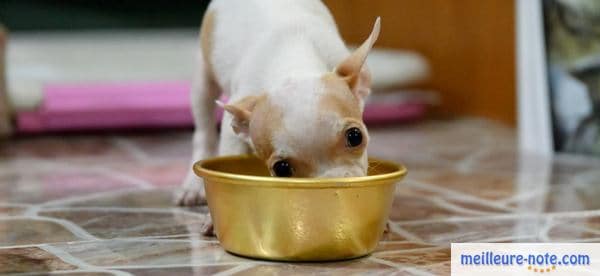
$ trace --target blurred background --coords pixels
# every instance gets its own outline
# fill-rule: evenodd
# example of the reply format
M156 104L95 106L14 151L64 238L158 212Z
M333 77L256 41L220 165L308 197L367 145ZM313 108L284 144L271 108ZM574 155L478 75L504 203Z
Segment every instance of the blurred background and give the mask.
M175 2L166 0L150 1L116 0L78 0L74 1L62 0L51 1L35 0L27 1L5 0L0 3L0 15L4 24L14 31L46 31L69 30L117 29L128 28L178 28L182 27L195 28L199 26L204 10L210 1L179 1Z
M357 1L329 0L325 2L330 8L337 21L343 37L349 41L357 43L369 31L371 18L382 15L382 34L376 45L383 47L414 50L425 56L431 65L431 77L418 86L434 89L441 94L441 103L437 109L444 116L467 115L482 116L511 125L516 125L515 56L515 1L496 0L482 1L473 0L455 1L431 0L373 1Z
M203 13L209 1L99 1L28 1L7 0L0 2L0 21L9 31L6 61L7 84L4 109L10 110L13 133L37 133L92 129L178 127L191 127L187 98L187 86L194 68L193 58L196 54L198 32ZM434 117L481 116L512 126L516 125L515 96L515 9L513 1L494 0L486 1L468 0L464 1L418 0L388 1L325 0L325 4L329 7L338 24L342 37L350 44L360 43L369 32L374 18L382 16L383 32L369 61L375 78L374 97L365 117L368 123L407 123L423 118L427 114Z

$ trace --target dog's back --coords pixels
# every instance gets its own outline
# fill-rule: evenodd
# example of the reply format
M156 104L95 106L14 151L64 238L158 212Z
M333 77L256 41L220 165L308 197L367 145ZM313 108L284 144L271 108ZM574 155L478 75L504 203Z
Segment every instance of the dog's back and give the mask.
M285 41L299 37L303 40L312 43L318 53L320 59L327 63L328 67L333 67L349 53L338 33L334 20L325 5L320 0L215 0L210 5L205 16L201 35L204 58L211 66L215 77L225 90L231 85L230 81L239 70L246 71L245 67L251 64L257 71L257 75L269 65L277 51L284 51Z

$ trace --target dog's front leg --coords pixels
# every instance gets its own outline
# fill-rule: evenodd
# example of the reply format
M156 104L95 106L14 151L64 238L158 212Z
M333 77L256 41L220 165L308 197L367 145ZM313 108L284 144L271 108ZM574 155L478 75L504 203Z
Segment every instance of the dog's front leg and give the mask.
M202 180L195 175L192 168L194 162L213 156L216 145L217 132L216 127L216 121L214 117L215 105L215 101L220 93L220 89L216 82L212 77L204 59L200 57L198 63L197 71L192 82L191 91L191 105L195 126L192 142L192 159L190 163L186 177L181 187L175 194L175 202L181 206L190 206L206 204L204 186Z
M250 148L247 143L234 132L231 126L232 118L231 114L225 113L222 121L219 145L217 156L246 154L250 153ZM214 236L214 231L212 221L207 221L204 225L201 231L202 234L208 236Z

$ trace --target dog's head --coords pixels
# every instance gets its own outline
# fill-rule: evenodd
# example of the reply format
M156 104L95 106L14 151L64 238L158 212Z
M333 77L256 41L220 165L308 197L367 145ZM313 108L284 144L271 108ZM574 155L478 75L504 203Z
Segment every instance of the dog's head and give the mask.
M233 117L232 126L235 132L249 141L258 157L265 161L273 176L290 177L344 177L365 175L368 167L367 152L366 148L369 138L367 130L362 120L362 115L365 99L370 92L370 75L364 64L368 53L377 39L380 27L378 18L371 34L363 44L340 63L332 72L317 76L297 76L274 86L277 93L266 93L261 95L246 97L224 107Z

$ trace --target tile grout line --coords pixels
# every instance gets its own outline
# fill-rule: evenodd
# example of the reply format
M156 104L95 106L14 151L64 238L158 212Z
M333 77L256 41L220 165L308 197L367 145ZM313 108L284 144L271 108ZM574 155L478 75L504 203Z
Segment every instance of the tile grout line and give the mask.
M148 160L152 159L148 154L137 145L133 142L123 137L114 136L110 138L111 143L118 148L119 148L130 154L137 162L143 163Z
M598 238L589 238L581 239L565 240L553 241L556 243L568 242L577 243L600 243L600 237Z
M3 207L29 207L34 206L34 204L20 203L0 202L0 206Z
M430 247L434 247L437 245L428 243L425 242L421 243L415 241L405 240L396 241L392 240L383 240L383 239L378 242L382 245L388 244L389 245L398 244L402 245L403 244L416 244Z
M127 183L132 184L138 188L143 189L151 189L155 186L145 180L130 175L122 172L120 172L111 168L103 167L99 167L95 169L95 171L104 174L108 177L113 178L115 178L119 180L123 180Z
M490 200L485 200L481 198L475 196L469 195L464 194L457 191L445 188L440 187L412 179L408 179L404 182L411 187L415 187L442 194L461 201L468 202L472 202L480 204L485 206L492 207L505 210L511 212L517 211L513 208L508 207L502 204L497 204Z
M517 214L512 213L510 214L503 214L484 216L478 216L456 217L451 217L428 219L417 220L403 221L394 221L394 223L404 226L420 225L432 223L447 223L468 222L472 222L494 220L507 220L514 219L537 218L542 218L548 214L527 213Z
M375 257L370 257L367 259L373 262L381 264L386 265L401 271L407 271L420 276L433 276L435 275L428 272L427 272L419 270L418 269L406 266L402 266L399 264L389 261L385 260Z
M521 193L502 199L496 201L496 203L502 204L505 205L513 203L518 203L518 201L526 200L535 197L541 196L547 193L547 191L534 191L536 192L526 193Z
M37 217L40 209L43 208L39 205L33 205L28 208L27 209L23 215L27 217Z
M466 156L460 161L456 163L455 167L454 167L457 172L464 173L469 173L473 171L472 166L473 168L473 163L478 159L485 154L489 152L488 148L484 146L480 147L480 148Z
M49 245L41 245L38 247L64 261L81 269L97 270L99 267L89 264L75 257L69 253L59 248Z
M486 238L477 240L469 241L475 243L475 242L480 243L488 243L501 242L506 240L515 239L526 239L537 238L537 234L532 234L528 235L518 235L506 236L502 236L490 238ZM457 242L460 243L462 242Z
M12 220L17 219L32 219L51 222L58 224L62 226L72 234L77 237L86 240L92 240L96 241L103 240L96 237L85 230L76 224L72 222L65 220L48 217L38 216L14 216L10 217L0 217L0 221Z
M84 270L91 270L115 273L114 272L124 273L120 275L130 275L132 274L118 270L125 269L138 269L161 268L193 267L206 267L226 265L236 265L236 267L222 272L231 272L233 273L245 270L258 264L261 264L265 262L227 262L215 263L193 264L177 264L155 265L135 265L113 266L98 266L90 264L73 256L69 253L57 247L46 244L38 246L38 247L52 254L58 258L68 263ZM226 276L230 274L222 274Z
M57 270L41 272L37 272L15 273L10 273L5 275L24 276L29 276L52 275L64 275L79 274L84 273L85 275L93 273L108 273L112 275L127 276L134 276L131 274L126 272L115 270L98 270L78 269L74 269L70 270Z
M585 232L590 233L596 235L600 235L600 231L586 226L563 225L562 225L562 227L564 227L570 230L577 230L581 232ZM543 238L547 239L547 242L551 242L551 240L549 236L548 237L549 230L558 225L551 225L549 224L544 226L548 228L546 229L545 230ZM551 219L553 218L549 218L549 220Z
M165 243L189 243L193 240L192 239L166 239L147 237L133 237L129 238L119 238L103 239L98 241L105 242L111 241L132 242L142 242ZM195 240L193 241L199 244L219 244L221 243L217 240Z
M47 171L54 172L58 171L65 172L76 172L97 173L102 174L110 178L115 179L122 180L126 183L135 187L139 188L146 189L154 187L152 184L142 179L123 173L110 168L98 165L93 166L85 165L74 164L74 162L67 161L61 160L60 161L54 160L51 161L47 160L43 160L33 159L37 162L43 163L36 169L44 169ZM31 164L24 166L17 166L20 167L30 167ZM31 170L26 170L27 174Z
M121 189L99 192L89 195L77 195L69 197L56 199L52 200L39 204L39 206L46 207L50 207L58 205L64 205L69 204L74 202L78 202L90 200L107 196L116 196L136 191L140 191L140 187L129 187ZM66 209L69 206L65 206Z
M116 269L120 270L129 269L137 269L160 268L169 268L192 267L210 267L214 266L233 265L242 265L251 263L261 264L265 262L243 261L237 262L227 262L209 263L205 263L199 264L199 263L173 264L149 265L126 265L108 266L105 268L112 269Z
M473 210L466 208L461 207L454 204L445 200L445 199L438 196L433 196L430 200L435 203L439 206L451 211L461 213L464 215L471 215L482 216L489 215L502 214L504 213L493 212L479 211Z
M600 209L596 210L591 210L571 211L564 212L546 213L543 215L554 218L585 218L595 216L600 216ZM583 216L573 217L573 215L577 215L580 214Z
M541 242L550 242L549 233L549 232L553 226L554 218L550 217L547 217L544 221L544 223L541 228L541 229L538 230L537 237Z
M104 206L88 207L76 207L64 206L51 207L58 203L52 202L51 205L45 205L43 204L37 208L46 207L43 211L99 211L121 213L128 213L132 212L149 213L173 214L176 213L183 214L191 216L198 218L205 219L208 213L193 212L184 208L175 206L166 208L140 208L118 207L108 207ZM34 210L36 215L38 210Z
M418 248L408 249L390 250L375 252L372 255L376 257L390 255L388 254L406 253L423 252L434 251L442 249L450 249L450 248L449 244L448 246L438 246L428 247Z
M454 217L448 217L436 219L406 220L408 221L392 221L393 223L406 226L407 225L420 225L430 223L447 223L462 222L483 221L497 219L517 219L537 217L541 219L550 217L555 218L585 218L589 217L600 216L600 210L584 210L580 211L573 211L549 213L516 213L502 214L483 216Z
M79 268L78 272L87 272L91 271L100 272L104 272L119 276L128 276L133 274L127 272L116 270L108 269L90 264L86 262L75 257L69 253L61 249L54 246L48 245L42 245L38 247L51 254L65 262L75 266Z
M406 267L405 270L418 276L436 276L435 274L428 272L424 271L411 267Z
M192 212L181 207L176 206L163 208L155 207L146 208L144 207L139 208L137 207L120 207L98 206L64 206L66 207L60 206L55 207L49 206L44 209L44 211L108 211L118 213L136 212L145 213L169 213L178 212L192 215L203 216L207 214L201 213Z
M0 250L9 249L19 248L36 247L46 245L74 244L82 244L98 242L98 243L109 242L122 242L139 243L143 242L162 243L168 244L169 243L188 243L191 241L188 239L157 239L142 237L137 238L133 237L131 238L119 238L103 239L85 240L63 241L47 243L39 243L16 245L0 246ZM219 240L197 240L196 242L200 244L219 244Z
M409 232L404 229L397 224L398 223L391 223L389 224L390 228L391 231L396 233L397 234L406 238L410 241L416 242L419 243L425 243L425 241L420 238L412 233Z
M244 271L251 268L255 267L256 265L252 263L248 263L244 264L238 265L235 267L212 275L215 276L227 276L236 274L236 273Z

